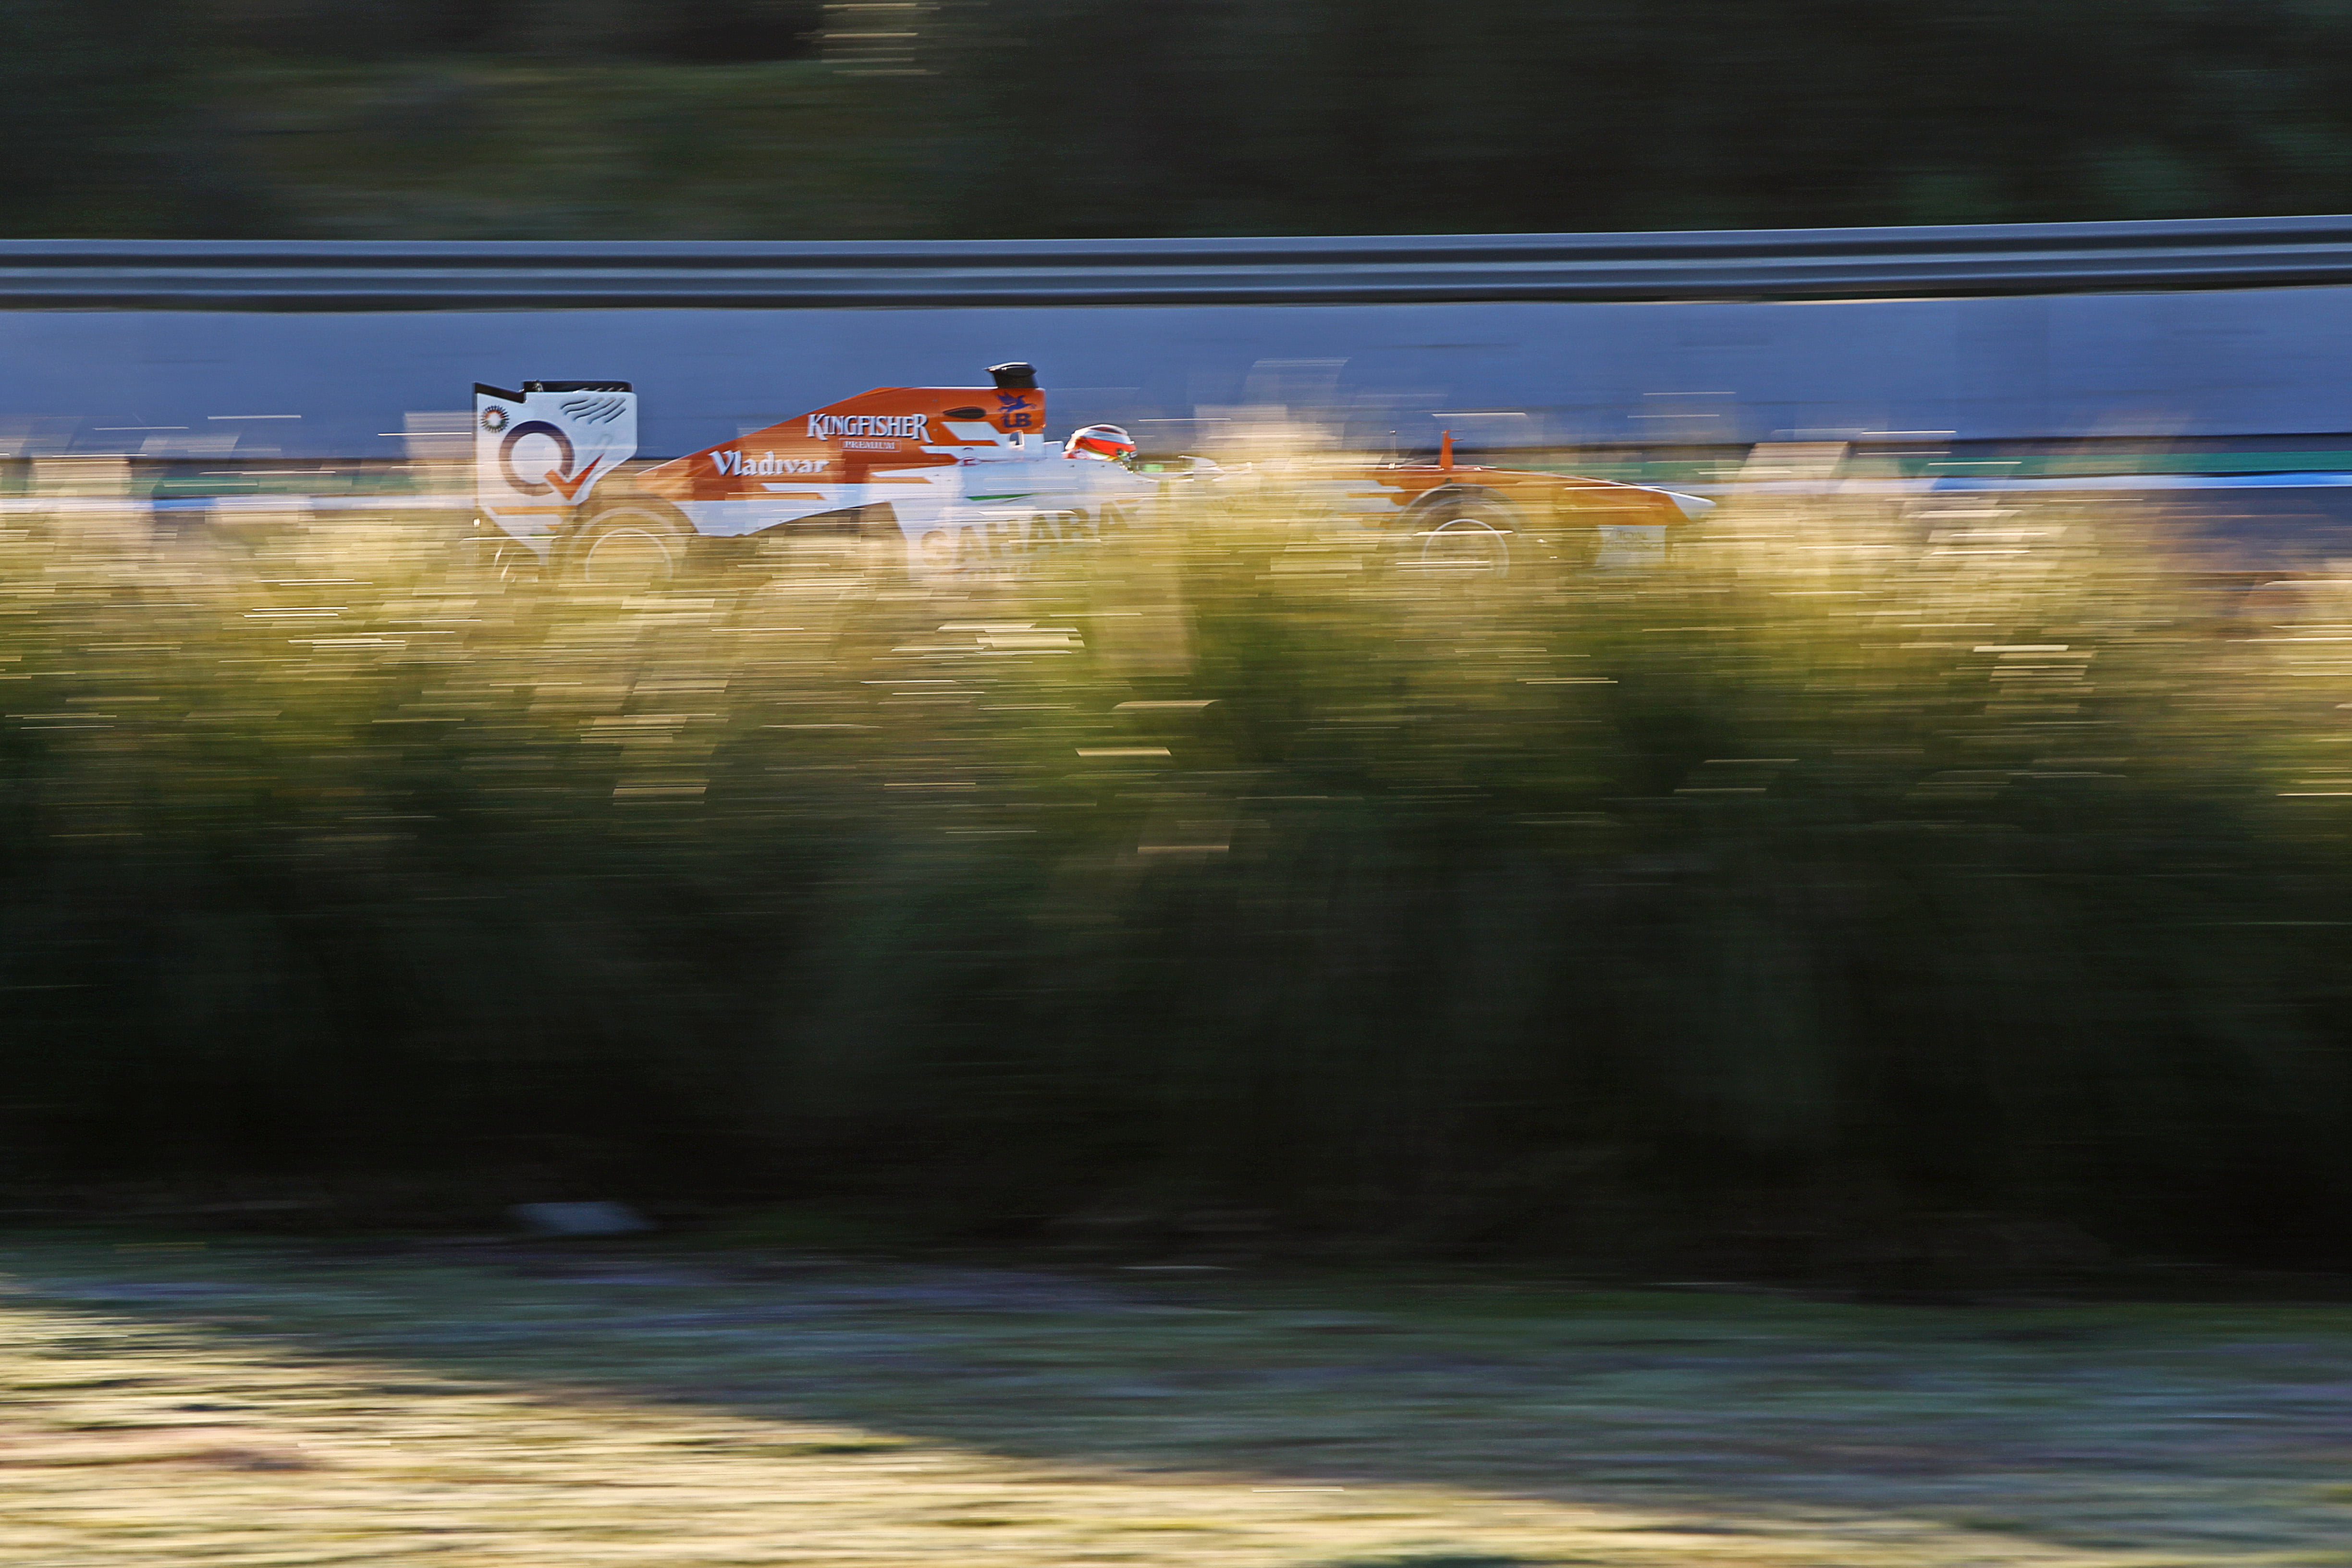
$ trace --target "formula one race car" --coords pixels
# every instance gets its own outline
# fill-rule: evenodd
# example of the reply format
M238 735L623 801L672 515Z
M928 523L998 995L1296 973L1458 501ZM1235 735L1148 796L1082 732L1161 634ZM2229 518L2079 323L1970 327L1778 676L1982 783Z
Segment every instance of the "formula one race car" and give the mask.
M1058 546L1091 542L1139 520L1178 479L1218 484L1224 471L1199 458L1160 472L1135 461L1122 439L1046 442L1045 399L1030 364L992 366L992 387L881 387L698 452L614 478L635 450L636 396L626 382L532 382L515 392L476 384L477 497L483 521L570 579L656 581L679 570L692 541L838 531L896 539L914 576L1012 570ZM1626 530L1654 537L1712 506L1703 500L1598 479L1455 464L1449 436L1435 463L1336 463L1284 477L1285 499L1337 522L1382 531L1407 560L1496 574L1528 557L1538 541L1590 555L1602 538Z

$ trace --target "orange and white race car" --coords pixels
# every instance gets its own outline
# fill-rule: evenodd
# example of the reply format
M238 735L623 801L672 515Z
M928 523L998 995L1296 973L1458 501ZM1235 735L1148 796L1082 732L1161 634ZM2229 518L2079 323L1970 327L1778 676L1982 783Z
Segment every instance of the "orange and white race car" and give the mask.
M1141 521L1177 479L1213 483L1231 476L1202 458L1162 466L1138 462L1124 440L1047 441L1045 399L1028 363L991 366L990 387L881 387L670 461L620 473L635 451L636 394L624 382L526 382L519 392L477 384L475 404L477 499L483 521L569 577L588 580L670 576L684 563L693 541L842 531L898 539L916 576L1015 569L1052 549L1099 542L1108 532ZM1406 560L1497 573L1540 555L1590 561L1627 533L1651 542L1713 503L1671 492L1573 476L1455 463L1448 436L1435 462L1310 463L1281 476L1284 502L1335 522L1381 531Z

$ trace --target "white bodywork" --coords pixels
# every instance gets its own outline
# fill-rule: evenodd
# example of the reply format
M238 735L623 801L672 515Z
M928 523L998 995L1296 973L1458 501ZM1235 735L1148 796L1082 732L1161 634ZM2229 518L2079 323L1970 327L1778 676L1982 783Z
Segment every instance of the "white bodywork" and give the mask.
M544 553L555 533L604 479L635 454L637 437L636 394L625 384L528 383L519 394L477 384L474 416L477 501L484 515L510 535Z
M858 483L828 480L819 462L773 454L709 453L704 458L714 465L734 459L730 476L756 474L762 495L756 499L677 500L672 503L705 536L737 537L837 514L866 513L887 507L903 540L909 569L932 573L1012 564L1043 548L1098 539L1108 512L1137 510L1158 494L1159 484L1110 461L1066 458L1060 447L1034 435L1006 435L984 424L951 424L919 448L926 456L950 458L951 463L876 468ZM815 471L803 477L792 472L797 463Z

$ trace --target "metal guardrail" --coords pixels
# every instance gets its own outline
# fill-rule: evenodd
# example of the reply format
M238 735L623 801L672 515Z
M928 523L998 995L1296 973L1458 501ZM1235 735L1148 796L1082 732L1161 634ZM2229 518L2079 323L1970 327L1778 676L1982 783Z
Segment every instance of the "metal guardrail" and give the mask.
M0 307L352 310L655 307L1100 305L1818 299L2216 289L2352 283L2352 216L2144 222L1566 235L974 241L620 242L0 240Z

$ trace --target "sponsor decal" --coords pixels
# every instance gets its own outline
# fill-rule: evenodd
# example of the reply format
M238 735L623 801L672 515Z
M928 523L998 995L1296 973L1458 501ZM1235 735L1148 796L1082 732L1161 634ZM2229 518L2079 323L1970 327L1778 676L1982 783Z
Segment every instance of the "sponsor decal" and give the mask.
M737 450L721 450L710 454L714 468L719 474L740 477L822 474L830 468L829 462L822 458L779 458L772 451L757 457Z
M1006 428L1018 430L1034 428L1035 420L1035 406L1031 393L1000 391L995 394L1000 416Z
M599 483L617 474L635 450L636 404L626 384L614 383L523 383L520 394L476 384L474 410L477 502L508 531L520 537L542 534L557 524L538 521L582 506Z
M1021 566L1045 550L1100 542L1103 521L1078 508L1072 510L1007 515L971 521L950 531L934 529L917 541L917 550L926 568L947 571L990 570Z
M562 412L576 423L585 425L608 424L618 418L628 407L628 402L623 396L585 396L567 400L559 405Z
M928 440L928 416L920 415L897 416L813 414L808 416L807 435L810 438L825 439L845 437L882 437Z
M528 496L560 493L566 501L572 501L604 461L601 456L574 474L575 451L568 436L560 426L545 421L532 420L513 426L500 445L499 460L503 479L514 489ZM513 462L514 448L524 437L542 434L555 442L562 454L560 463L546 472L542 481L527 481L516 471Z

